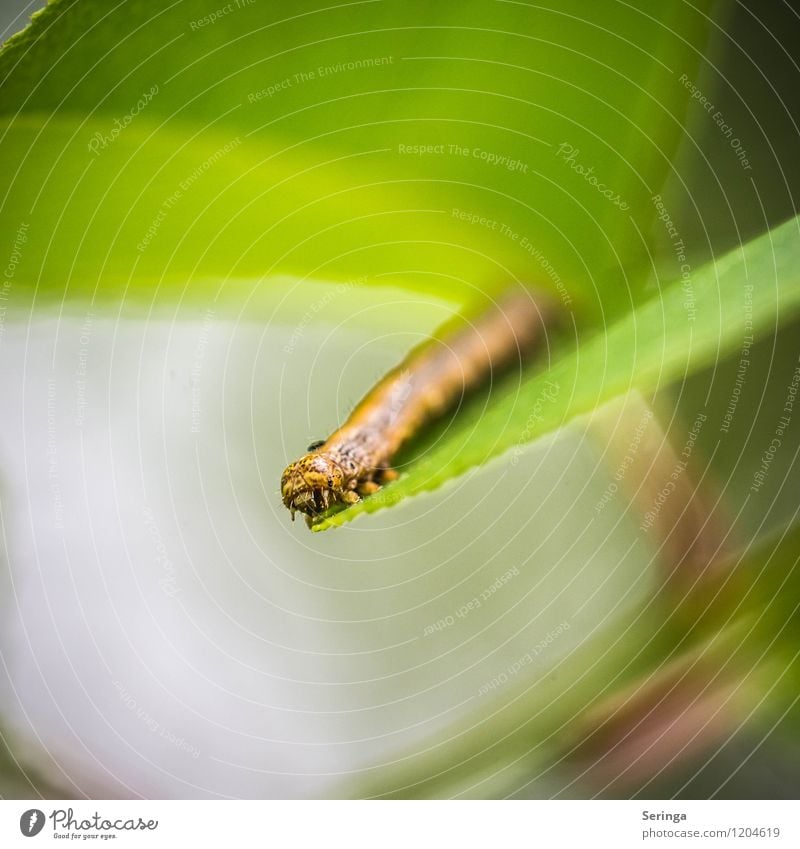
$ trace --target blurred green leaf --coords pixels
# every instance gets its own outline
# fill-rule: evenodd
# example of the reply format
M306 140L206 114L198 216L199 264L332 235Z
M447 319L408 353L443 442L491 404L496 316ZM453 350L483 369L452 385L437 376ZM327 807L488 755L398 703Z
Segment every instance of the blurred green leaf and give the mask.
M367 274L371 282L416 285L463 302L471 291L512 277L541 282L589 317L618 315L640 300L650 259L647 234L656 212L651 198L668 175L689 94L679 76L695 72L708 31L710 3L601 5L586 0L530 5L523 3L360 2L337 5L240 2L223 7L210 0L187 0L164 7L130 0L110 9L99 3L55 0L0 53L3 226L13 233L22 221L29 224L29 246L17 275L50 296L124 298L133 290L164 288L170 300L187 291L205 297L204 281L260 280L281 273L341 280Z

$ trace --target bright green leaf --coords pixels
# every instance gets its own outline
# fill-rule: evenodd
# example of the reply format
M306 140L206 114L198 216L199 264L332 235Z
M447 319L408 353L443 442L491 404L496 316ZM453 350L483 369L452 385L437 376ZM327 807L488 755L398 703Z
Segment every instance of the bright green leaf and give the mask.
M713 362L752 341L760 331L786 322L800 311L800 218L795 218L696 272L688 288L680 281L597 336L552 361L548 370L537 372L504 397L493 400L491 407L476 420L462 415L435 448L423 454L396 483L388 485L378 493L314 525L316 531L339 525L361 514L395 504L407 496L430 490L498 455L557 429L578 415L589 414L605 402L635 388L646 395Z
M581 0L543 4L391 2L277 5L243 0L224 7L206 0L188 0L163 7L130 0L111 9L98 2L55 0L0 53L3 226L14 233L21 220L29 224L28 254L18 276L50 296L121 298L132 290L206 294L205 281L260 280L282 274L415 285L462 302L471 290L518 277L551 288L583 315L607 318L640 301L650 259L647 235L655 216L652 195L660 190L683 132L683 115L690 95L680 76L694 77L711 23L704 13L712 3L607 5Z

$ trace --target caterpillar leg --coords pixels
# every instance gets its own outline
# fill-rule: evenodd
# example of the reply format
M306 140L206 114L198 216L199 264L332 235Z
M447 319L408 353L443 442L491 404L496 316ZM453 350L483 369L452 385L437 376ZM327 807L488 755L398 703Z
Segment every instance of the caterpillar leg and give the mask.
M374 494L381 489L382 485L398 478L399 474L394 469L388 468L378 468L373 471L370 478L359 481L356 485L356 490L359 495L363 497Z
M357 487L357 491L359 495L364 496L370 495L380 490L381 486L376 481L370 480L366 480L359 483Z

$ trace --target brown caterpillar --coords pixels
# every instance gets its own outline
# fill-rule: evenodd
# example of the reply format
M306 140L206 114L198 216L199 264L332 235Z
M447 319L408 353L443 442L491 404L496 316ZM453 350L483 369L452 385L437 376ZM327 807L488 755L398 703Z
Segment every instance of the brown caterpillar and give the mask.
M518 290L503 297L475 317L458 316L432 339L414 349L401 364L387 374L358 404L346 422L326 440L312 444L305 455L287 467L281 478L281 496L293 519L296 511L305 513L308 526L334 503L351 504L379 489L382 484L398 477L389 464L399 449L428 423L456 404L465 393L489 377L494 370L519 361L531 351L544 334L544 327L551 314L551 305L527 291Z

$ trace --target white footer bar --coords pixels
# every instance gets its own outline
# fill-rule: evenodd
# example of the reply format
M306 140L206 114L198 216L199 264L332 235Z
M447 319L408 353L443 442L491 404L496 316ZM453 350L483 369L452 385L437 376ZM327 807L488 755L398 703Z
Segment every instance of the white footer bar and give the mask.
M324 847L346 847L350 849L419 849L426 847L454 847L458 849L537 849L541 847L671 847L800 847L800 806L797 802L759 801L316 801L96 801L45 802L31 801L0 801L0 847L77 844L155 847Z

